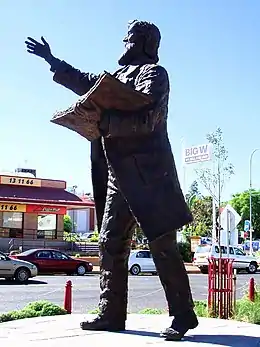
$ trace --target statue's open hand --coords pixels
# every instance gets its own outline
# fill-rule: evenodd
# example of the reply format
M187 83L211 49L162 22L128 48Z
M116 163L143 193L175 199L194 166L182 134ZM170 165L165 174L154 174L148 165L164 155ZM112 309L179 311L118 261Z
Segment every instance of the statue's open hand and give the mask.
M47 60L52 56L50 47L48 43L44 38L45 37L41 37L42 43L41 43L30 37L27 38L28 41L24 41L27 46L27 51L32 54L34 54Z

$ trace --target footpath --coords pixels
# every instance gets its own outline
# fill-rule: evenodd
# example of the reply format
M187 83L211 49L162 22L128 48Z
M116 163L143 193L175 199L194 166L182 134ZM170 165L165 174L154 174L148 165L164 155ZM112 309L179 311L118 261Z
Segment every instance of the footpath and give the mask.
M167 315L141 315L129 314L127 322L127 330L124 332L106 332L84 331L80 330L79 323L83 320L88 319L92 319L93 315L70 315L62 316L33 318L4 323L0 323L0 345L6 347L24 346L29 347L58 347L56 346L69 347L74 346L79 347L88 346L93 347L112 346L131 347L136 346L140 347L145 346L165 346L202 347L260 347L260 331L259 326L240 322L201 318L199 326L195 329L190 331L184 339L180 342L165 341L160 335L160 331L169 325L171 320Z

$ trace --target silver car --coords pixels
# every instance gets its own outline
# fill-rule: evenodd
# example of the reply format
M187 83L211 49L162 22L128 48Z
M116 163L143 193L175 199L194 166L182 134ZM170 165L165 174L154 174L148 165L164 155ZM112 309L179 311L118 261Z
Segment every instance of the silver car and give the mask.
M30 278L37 276L38 272L36 266L28 262L20 260L13 259L9 257L2 252L0 250L0 278L11 279L9 280L14 279L18 282L21 283L25 283Z

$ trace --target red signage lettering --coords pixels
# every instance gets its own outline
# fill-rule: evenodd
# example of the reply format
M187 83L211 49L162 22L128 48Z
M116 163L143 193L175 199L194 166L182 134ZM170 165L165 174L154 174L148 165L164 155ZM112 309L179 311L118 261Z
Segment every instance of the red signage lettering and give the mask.
M55 206L37 205L27 205L26 210L27 213L47 214L52 214L65 215L67 212L67 208L63 206Z

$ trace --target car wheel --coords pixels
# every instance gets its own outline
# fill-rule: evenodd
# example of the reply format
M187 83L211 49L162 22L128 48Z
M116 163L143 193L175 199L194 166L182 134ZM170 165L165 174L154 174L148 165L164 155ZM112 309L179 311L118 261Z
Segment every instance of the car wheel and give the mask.
M76 270L76 274L79 276L84 276L86 273L86 267L82 264L78 266Z
M155 276L157 275L157 272L152 272L152 275Z
M201 273L204 274L208 274L208 268L207 267L203 267L201 268L200 269Z
M255 262L251 262L248 267L249 268L246 268L247 273L252 274L256 273L257 271L257 264Z
M133 265L130 270L130 273L133 275L138 275L141 271L141 270L140 266L136 264L137 265Z
M24 268L18 268L15 273L15 280L20 283L23 283L27 282L30 276L30 273L28 269Z

